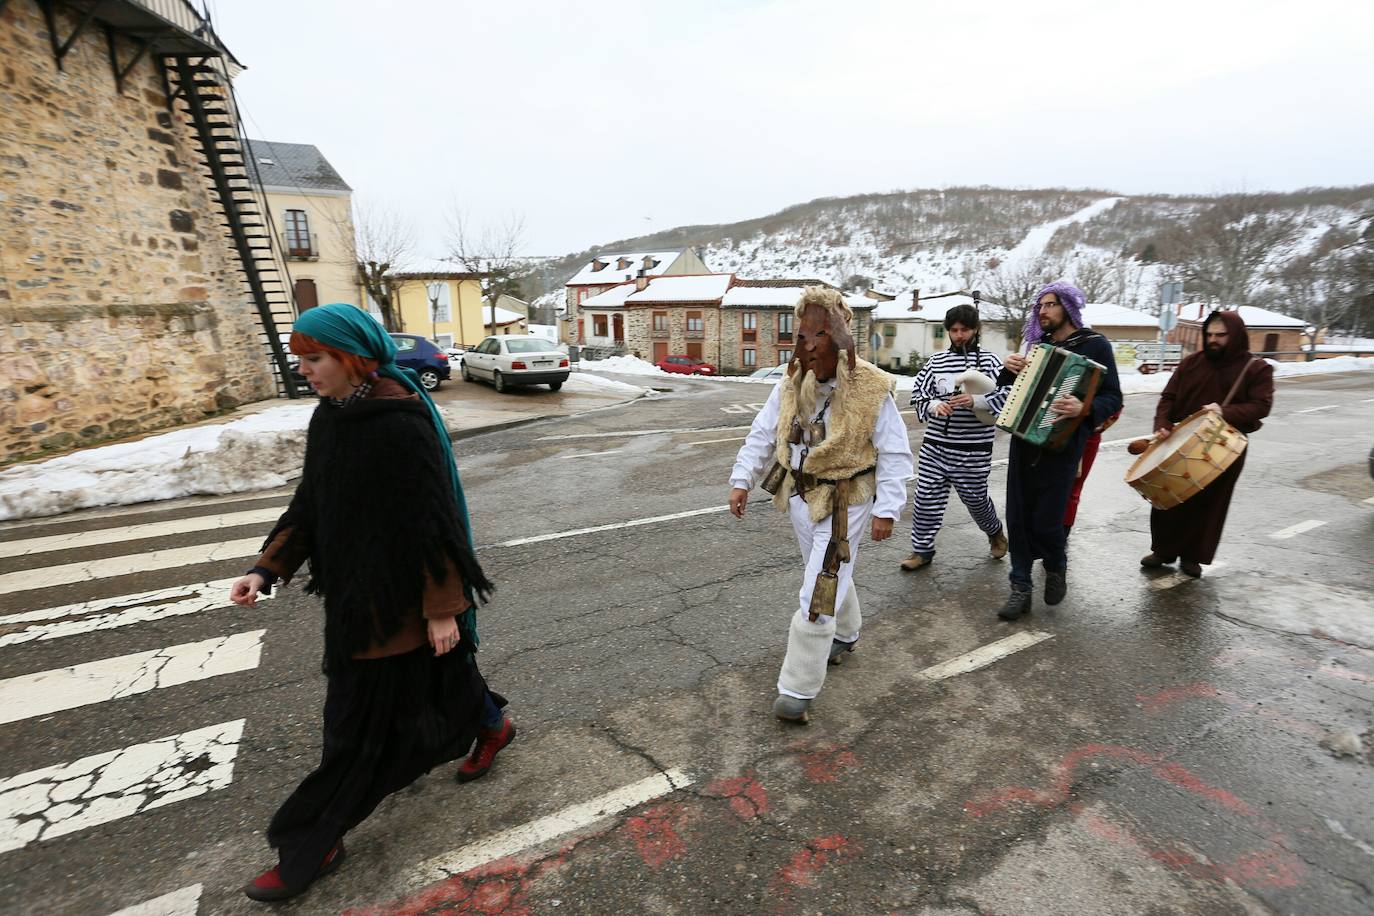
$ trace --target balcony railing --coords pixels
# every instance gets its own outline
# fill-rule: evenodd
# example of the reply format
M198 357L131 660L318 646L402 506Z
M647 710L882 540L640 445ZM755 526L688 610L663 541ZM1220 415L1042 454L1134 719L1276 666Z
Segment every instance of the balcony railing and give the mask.
M704 330L700 329L693 330L688 328L685 332L685 337L688 339L700 339L704 338Z
M666 327L661 328L655 327L651 329L650 334L651 338L658 339L666 339L670 337L670 329Z
M313 233L308 233L308 238L304 238L298 233L285 233L282 237L282 248L288 260L318 260L320 256L318 245L317 235Z

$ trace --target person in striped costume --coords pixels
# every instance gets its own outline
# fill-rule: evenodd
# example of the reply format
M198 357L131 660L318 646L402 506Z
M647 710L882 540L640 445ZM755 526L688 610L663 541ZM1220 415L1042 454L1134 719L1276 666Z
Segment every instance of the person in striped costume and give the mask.
M1005 556L1009 545L988 490L995 427L981 419L976 411L996 417L1008 394L1010 386L997 386L995 381L1004 366L996 355L979 347L980 318L975 307L964 303L948 310L944 320L950 347L928 359L914 380L911 403L919 420L928 424L918 454L917 484L913 501L912 553L899 565L909 572L930 565L935 553L934 543L944 517L951 484L979 528L988 536L991 556L999 559ZM991 390L982 395L964 391L959 377L970 369L986 377Z

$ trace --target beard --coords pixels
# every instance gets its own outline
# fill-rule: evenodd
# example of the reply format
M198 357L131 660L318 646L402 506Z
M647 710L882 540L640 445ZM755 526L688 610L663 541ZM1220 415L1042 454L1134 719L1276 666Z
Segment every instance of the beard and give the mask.
M814 370L807 370L803 373L797 372L792 381L794 389L797 417L807 421L813 416L817 405L817 389L819 383Z
M1225 348L1222 346L1209 344L1204 347L1204 355L1210 362L1220 362L1225 355Z
M1043 315L1039 318L1039 325L1046 336L1052 335L1062 328L1065 319L1056 320Z

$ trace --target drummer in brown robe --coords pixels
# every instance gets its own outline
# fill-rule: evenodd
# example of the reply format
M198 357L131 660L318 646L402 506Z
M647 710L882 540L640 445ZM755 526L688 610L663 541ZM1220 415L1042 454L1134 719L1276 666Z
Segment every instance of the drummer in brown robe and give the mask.
M1236 311L1213 311L1203 324L1204 349L1183 359L1162 393L1155 415L1156 438L1165 438L1177 423L1201 409L1219 410L1226 422L1248 435L1259 429L1271 409L1274 391L1273 366L1249 353L1247 328ZM1208 486L1182 504L1166 510L1151 510L1152 551L1141 560L1142 567L1158 567L1180 560L1180 571L1195 578L1201 576L1201 566L1212 563L1223 529L1232 494L1245 462L1244 452ZM1239 379L1234 395L1223 407L1223 403Z

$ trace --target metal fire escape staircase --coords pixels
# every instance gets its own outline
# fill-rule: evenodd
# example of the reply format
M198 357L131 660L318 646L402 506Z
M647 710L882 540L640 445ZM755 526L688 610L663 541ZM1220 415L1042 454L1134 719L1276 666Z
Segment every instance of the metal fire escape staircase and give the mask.
M260 339L256 342L270 362L279 396L293 398L302 394L291 373L284 338L296 316L292 287L285 262L277 247L277 233L263 195L256 181L256 165L249 156L230 82L208 57L163 56L169 107L192 127L200 157L224 216L223 227L238 256L243 283L255 307Z

